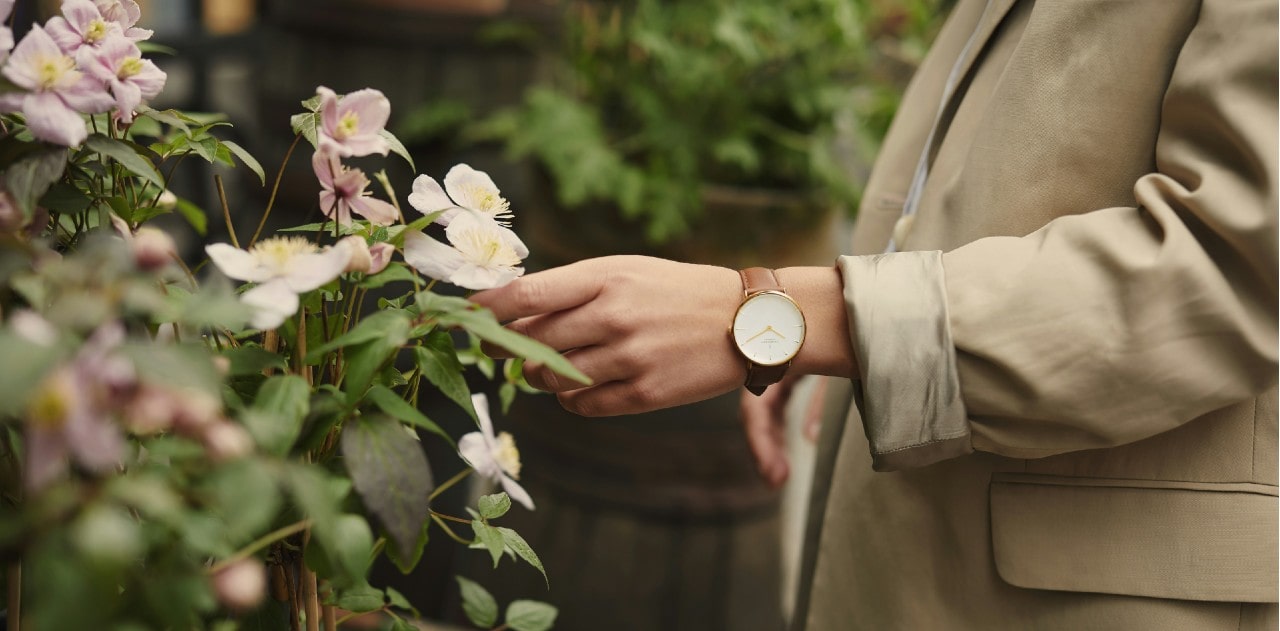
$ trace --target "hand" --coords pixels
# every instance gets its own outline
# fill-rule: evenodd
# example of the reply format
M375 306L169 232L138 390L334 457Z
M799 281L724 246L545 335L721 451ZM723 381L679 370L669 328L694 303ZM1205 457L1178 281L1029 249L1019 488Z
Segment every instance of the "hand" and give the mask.
M773 488L779 488L786 482L790 474L790 465L787 446L787 422L786 411L801 376L789 375L780 382L770 387L760 396L752 395L744 389L741 394L740 411L745 433L762 478ZM801 435L810 443L815 443L821 423L823 402L828 379L818 377L812 384L808 396L810 400L804 408L801 431Z
M504 287L475 294L471 300L489 309L513 330L557 349L594 382L589 386L574 382L534 363L525 365L525 379L533 386L556 394L565 409L588 417L637 413L703 400L738 388L746 378L746 361L735 351L728 331L743 294L740 276L731 269L636 256L616 256L589 260L525 276ZM508 355L500 349L491 349L495 357Z

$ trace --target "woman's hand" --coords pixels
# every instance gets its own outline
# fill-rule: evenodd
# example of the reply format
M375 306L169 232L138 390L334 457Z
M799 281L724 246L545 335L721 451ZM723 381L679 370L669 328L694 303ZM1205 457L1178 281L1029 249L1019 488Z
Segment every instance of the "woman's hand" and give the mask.
M525 276L503 287L478 293L471 300L490 309L513 330L557 349L594 382L586 387L534 363L525 365L525 378L534 387L555 393L566 410L589 417L636 413L698 401L733 390L745 381L746 363L733 347L728 330L743 293L738 273L726 268L681 263L655 258L635 256L616 256L588 260ZM493 349L498 357L506 353Z
M593 381L590 385L574 382L537 364L525 364L525 377L533 387L555 393L566 410L586 416L631 414L700 401L741 387L747 375L747 362L735 349L729 333L736 310L744 298L741 277L732 269L638 256L613 256L584 261L522 277L503 287L476 293L471 300L490 309L513 330L539 341L559 351ZM805 314L807 338L789 370L793 374L821 374L852 377L855 373L839 273L833 268L806 267L777 269L777 277ZM503 349L490 349L495 357L507 356Z

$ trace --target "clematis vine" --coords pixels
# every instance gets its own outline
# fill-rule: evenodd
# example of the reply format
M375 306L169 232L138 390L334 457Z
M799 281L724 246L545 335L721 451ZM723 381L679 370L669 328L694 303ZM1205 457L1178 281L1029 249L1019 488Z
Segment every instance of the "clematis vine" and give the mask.
M316 289L337 278L347 267L352 253L347 247L327 247L322 249L302 237L275 237L260 241L246 251L223 243L207 245L206 251L213 263L228 277L259 284L241 295L241 301L253 308L255 312L250 324L259 329L272 329L280 326L289 317L296 313L299 306L299 294Z
M116 35L95 48L81 48L77 58L80 65L87 73L110 88L117 110L116 117L125 124L132 122L135 109L144 102L155 98L162 91L168 76L151 61L143 58L137 45L130 39Z
M320 98L320 125L317 129L318 144L321 151L335 154L342 157L363 156L377 153L384 156L388 154L390 147L386 139L381 136L390 115L390 102L379 90L367 88L340 97L328 87L317 87L317 93Z
M62 6L62 15L50 18L45 25L46 31L64 53L73 57L82 48L97 48L110 39L117 37L124 38L124 33L120 24L105 19L92 0L66 0Z
M444 188L433 178L427 175L419 175L413 183L413 191L408 197L409 203L416 209L425 214L441 210L445 211L435 222L448 226L452 219L464 210L469 210L492 218L505 226L509 226L513 214L508 201L501 194L495 183L485 172L474 169L466 164L458 164L451 168L444 178Z
M444 230L451 245L446 245L418 231L405 232L404 260L423 274L467 289L480 290L503 286L522 275L524 270L520 263L530 252L515 233L489 217L468 211L456 216Z
M81 113L101 113L109 110L114 101L101 82L77 69L75 60L64 53L42 27L34 25L31 30L14 49L8 61L0 72L11 81L27 92L13 92L0 95L0 111L21 111L25 117L29 128L36 138L66 146L78 145L89 135Z
M465 434L457 441L459 453L478 474L500 484L502 488L510 497L530 510L535 508L532 498L524 488L517 482L521 467L519 452L515 444L514 438L509 432L501 432L495 436L486 398L484 394L473 394L471 398L482 431Z
M366 190L370 181L362 170L342 165L337 156L322 151L314 153L312 162L314 171L322 187L319 197L320 208L325 215L343 225L349 225L352 221L352 213L360 215L379 225L391 225L398 217L398 212L392 204L372 197L372 192Z

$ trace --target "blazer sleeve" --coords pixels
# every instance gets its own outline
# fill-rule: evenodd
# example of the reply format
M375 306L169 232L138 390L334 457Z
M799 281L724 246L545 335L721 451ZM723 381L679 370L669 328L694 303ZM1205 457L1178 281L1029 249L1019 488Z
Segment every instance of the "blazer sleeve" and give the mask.
M1277 31L1275 2L1206 1L1178 59L1164 101L1156 152L1156 170L1135 182L1136 207L1107 208L1056 219L1028 236L983 238L947 253L915 252L840 259L855 351L863 374L859 404L877 470L913 467L976 450L1025 458L1124 444L1165 432L1209 412L1249 398L1275 383L1277 372Z

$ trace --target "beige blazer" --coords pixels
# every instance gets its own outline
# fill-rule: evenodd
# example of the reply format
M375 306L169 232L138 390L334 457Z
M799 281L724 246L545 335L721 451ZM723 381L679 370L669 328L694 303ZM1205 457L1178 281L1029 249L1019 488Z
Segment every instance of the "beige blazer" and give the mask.
M1272 0L960 0L910 87L867 188L854 236L856 255L839 260L862 379L830 390L795 627L816 631L843 629L1275 629L1277 624L1277 4ZM937 120L914 219L900 219L918 161ZM892 235L900 253L881 255ZM955 93L942 99L949 76L954 76Z

